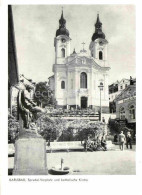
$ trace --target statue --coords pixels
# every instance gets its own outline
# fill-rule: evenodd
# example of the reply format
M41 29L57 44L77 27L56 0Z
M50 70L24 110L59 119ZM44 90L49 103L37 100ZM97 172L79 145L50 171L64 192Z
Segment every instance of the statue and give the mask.
M44 110L36 105L37 104L33 102L30 96L31 90L33 89L32 86L28 85L25 85L25 89L21 89L19 92L18 99L18 105L19 113L22 119L23 123L23 128L28 129L35 130L36 128L35 126L37 118L38 118L38 114L39 112L43 113L44 111Z
M44 112L42 108L38 107L32 100L30 96L30 93L32 89L32 87L28 85L22 86L22 89L20 85L17 88L19 87L18 98L18 103L19 119L21 127L20 130L19 135L16 141L15 142L15 149L14 164L13 175L47 175L48 173L47 165L46 146L46 142L42 137L42 136L37 133L36 121L38 116L38 113Z

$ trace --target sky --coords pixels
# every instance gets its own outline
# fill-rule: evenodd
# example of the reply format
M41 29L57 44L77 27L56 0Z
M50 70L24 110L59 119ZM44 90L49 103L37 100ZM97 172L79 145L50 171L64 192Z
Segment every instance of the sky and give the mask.
M109 79L109 84L114 82L123 78L135 77L135 9L135 5L93 5L13 5L13 14L15 35L19 73L20 74L24 74L27 78L31 79L35 82L48 81L48 77L53 76L52 67L55 62L55 55L54 40L56 31L59 27L59 20L61 16L62 6L64 11L64 17L66 20L66 28L70 31L71 45L71 52L72 54L74 47L77 53L82 49L82 42L86 42L84 48L87 50L89 55L89 45L91 41L91 38L95 30L94 24L95 24L98 12L103 25L102 28L104 32L109 43L108 50L108 59L110 67L111 67Z

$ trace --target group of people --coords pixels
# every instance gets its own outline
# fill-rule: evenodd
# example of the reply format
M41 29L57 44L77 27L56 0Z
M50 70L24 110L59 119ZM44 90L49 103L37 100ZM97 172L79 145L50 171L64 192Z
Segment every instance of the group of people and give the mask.
M122 130L118 137L118 141L120 146L120 150L124 151L122 150L124 150L124 146L125 142L126 144L127 150L129 145L131 150L132 148L132 137L130 132L127 132L127 133L126 137L123 133L123 132Z
M84 150L87 151L107 151L107 144L104 136L100 139L91 140L88 136L88 138L84 140ZM132 149L132 137L130 132L127 132L126 137L125 135L122 130L121 132L118 136L117 138L118 138L117 140L115 136L115 138L119 144L120 148L120 150L122 150L123 152L124 148L124 144L126 143L127 150L130 146L130 149Z
M88 138L84 140L84 150L87 151L92 151L90 152L97 151L107 151L107 146L106 141L104 137L102 137L100 141L100 139L97 139L93 141L88 137Z

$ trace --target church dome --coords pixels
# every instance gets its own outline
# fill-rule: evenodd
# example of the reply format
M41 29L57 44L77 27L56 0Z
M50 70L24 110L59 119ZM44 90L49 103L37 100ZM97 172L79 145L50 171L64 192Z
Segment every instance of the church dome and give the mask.
M105 34L102 32L96 32L98 33L95 32L92 37L92 41L94 41L99 38L105 39Z
M59 28L56 32L56 37L60 35L65 35L69 37L69 32L66 28L66 21L63 16L63 11L62 9L61 19L60 17L59 24Z
M105 39L105 35L102 31L102 22L101 24L99 17L99 13L97 16L97 20L95 26L95 32L92 37L92 41L94 41L99 38Z
M65 35L69 37L69 31L65 28L59 28L56 32L56 37L60 35Z

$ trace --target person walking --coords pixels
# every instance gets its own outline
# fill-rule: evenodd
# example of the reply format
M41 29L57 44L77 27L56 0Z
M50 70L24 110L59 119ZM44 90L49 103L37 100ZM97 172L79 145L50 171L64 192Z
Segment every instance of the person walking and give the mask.
M128 150L128 145L130 145L130 149L132 149L132 137L130 132L127 132L126 139L126 146Z
M84 144L84 151L87 152L87 139L85 137Z
M120 150L122 150L123 152L124 148L124 144L126 139L124 133L123 135L123 131L121 131L121 133L119 135L119 140Z
M104 151L107 151L107 146L106 141L104 137L102 137L101 141L101 145Z

